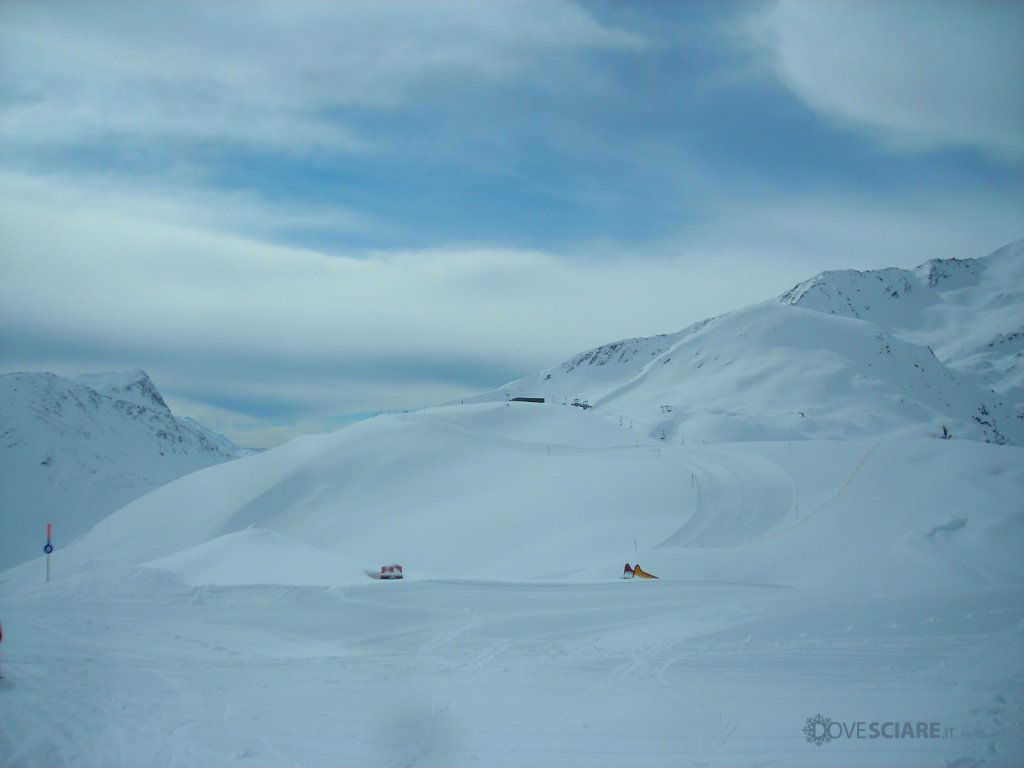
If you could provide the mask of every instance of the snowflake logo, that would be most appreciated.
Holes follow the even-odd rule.
[[[814,744],[819,747],[823,744],[831,741],[830,727],[833,723],[832,719],[819,714],[807,718],[803,731],[808,742]]]

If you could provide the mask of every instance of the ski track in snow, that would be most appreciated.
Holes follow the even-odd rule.
[[[1006,589],[946,590],[926,595],[849,598],[764,591],[753,587],[628,582],[599,585],[500,585],[421,582],[324,590],[191,590],[153,602],[10,601],[4,613],[21,634],[7,652],[0,740],[8,765],[439,765],[755,765],[769,752],[785,765],[907,764],[940,765],[952,756],[1010,765],[1020,759],[1022,664],[1018,648],[1024,611],[1008,607]],[[957,729],[954,739],[883,744],[857,743],[809,747],[801,733],[804,719],[820,711],[836,719],[934,719]],[[352,599],[370,611],[356,627],[344,610]],[[312,610],[320,617],[314,629],[292,621]]]
[[[678,531],[661,543],[660,547],[706,546],[729,546],[748,542],[769,532],[782,522],[793,507],[794,492],[792,478],[776,464],[757,456],[718,455],[712,450],[697,452],[666,448],[666,457],[679,463],[693,475],[697,491],[697,504],[694,513]]]
[[[583,446],[508,438],[461,422],[447,414],[441,415],[421,412],[408,418],[438,425],[444,430],[457,432],[477,441],[485,441],[508,449],[538,454],[563,455],[648,457],[677,463],[682,467],[681,478],[689,474],[700,477],[695,483],[697,499],[696,508],[681,528],[658,545],[663,547],[684,546],[728,546],[750,541],[766,534],[782,521],[793,508],[794,488],[792,477],[772,461],[756,455],[719,454],[712,449],[696,450],[646,443],[642,447],[637,440],[633,445]]]

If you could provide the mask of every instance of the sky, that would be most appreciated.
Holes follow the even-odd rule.
[[[1024,233],[1024,2],[731,2],[484,0],[233,2],[0,2],[0,372],[46,370],[63,375],[144,368],[173,408],[249,447],[269,447],[304,433],[328,431],[381,409],[413,408],[459,399],[550,367],[586,349],[622,338],[677,331],[696,321],[763,301],[824,270],[915,266],[931,258],[979,258]]]

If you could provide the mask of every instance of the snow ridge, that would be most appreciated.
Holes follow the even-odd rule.
[[[676,334],[624,340],[592,349],[560,365],[476,398],[476,402],[522,396],[543,396],[558,402],[585,402],[660,440],[715,442],[760,439],[784,440],[935,435],[945,426],[961,437],[996,443],[1024,444],[1023,331],[1020,318],[1024,300],[1024,244],[1023,240],[982,259],[930,261],[914,270],[891,269],[824,273],[802,283],[777,299],[697,323]]]
[[[114,400],[130,402],[146,408],[151,408],[169,414],[170,410],[158,390],[144,370],[136,369],[125,373],[97,373],[85,374],[75,377],[74,381]]]
[[[779,303],[831,314],[863,319],[912,342],[932,348],[943,363],[960,372],[976,376],[981,384],[1007,396],[1015,404],[1024,399],[1024,294],[1024,238],[982,258],[931,260],[912,270],[894,269],[824,272],[792,288],[777,299]]]

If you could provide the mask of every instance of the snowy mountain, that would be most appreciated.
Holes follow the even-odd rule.
[[[1016,274],[1020,248],[967,268],[941,267],[930,290],[908,282],[922,311],[881,314],[876,298],[835,308],[835,287],[861,297],[876,278],[835,272],[775,300],[700,323],[676,334],[605,345],[468,403],[382,416],[180,477],[125,505],[53,555],[56,578],[46,583],[38,560],[0,572],[4,641],[0,751],[12,765],[590,765],[843,766],[1024,764],[1024,559],[1024,452],[1013,398],[1013,358],[981,341],[1012,334],[1014,312],[1002,312],[994,274]],[[102,412],[101,426],[127,415],[152,439],[163,411],[143,386],[94,384],[141,400],[116,399],[76,382],[47,377],[18,384],[33,394],[16,410],[25,434],[74,431],[79,452],[92,422],[80,414]],[[76,466],[90,457],[44,450],[55,437],[36,439],[18,473]],[[402,582],[370,578],[390,563],[405,567]],[[639,564],[657,580],[623,579],[624,564]],[[147,467],[169,459],[149,441]],[[931,439],[945,424],[958,439]],[[505,401],[515,396],[545,397],[546,403]]]
[[[52,521],[58,541],[70,542],[126,503],[177,477],[239,456],[239,449],[225,437],[213,434],[192,421],[175,417],[146,373],[138,370],[122,374],[90,374],[69,379],[46,373],[21,373],[0,375],[0,569],[35,557],[45,542],[44,525]]]
[[[982,383],[1023,408],[1024,395],[1024,240],[1017,241],[981,259],[930,260],[913,270],[890,269],[862,272],[826,272],[796,286],[779,298],[779,302],[825,313],[863,319],[915,344],[930,347],[941,362],[956,371],[976,375]]]
[[[560,365],[471,400],[475,402],[533,396],[561,402],[578,401],[617,417],[645,434],[668,442],[821,439],[935,435],[945,426],[958,437],[1024,446],[1024,407],[1021,395],[1024,287],[1024,244],[1024,240],[980,260],[931,262],[913,271],[826,273],[796,287],[778,299],[695,324],[680,333],[619,341],[583,353]]]

